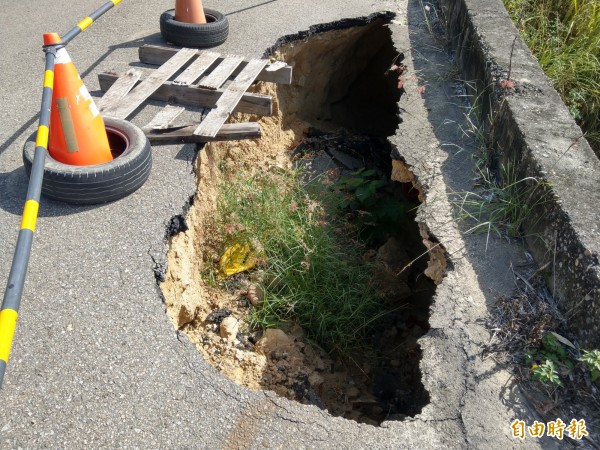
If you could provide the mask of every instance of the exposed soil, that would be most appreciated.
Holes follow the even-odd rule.
[[[274,96],[274,113],[272,117],[259,118],[240,115],[233,120],[259,120],[264,138],[257,141],[227,142],[207,145],[200,153],[198,160],[198,193],[186,219],[186,226],[176,225],[181,232],[171,237],[166,280],[161,284],[169,314],[177,328],[186,333],[210,363],[237,383],[252,389],[267,389],[287,398],[319,406],[334,415],[376,425],[385,420],[399,420],[419,413],[430,399],[421,382],[419,367],[421,351],[417,341],[428,329],[428,316],[431,299],[446,270],[445,250],[427,235],[425,227],[415,222],[415,211],[423,197],[410,172],[402,162],[390,160],[391,149],[384,136],[394,132],[399,120],[396,105],[400,93],[397,75],[386,70],[398,58],[383,19],[377,19],[364,26],[326,32],[298,41],[287,42],[275,51],[274,56],[294,66],[294,80],[292,86],[255,85],[254,91]],[[309,173],[336,175],[363,167],[374,168],[387,182],[389,195],[400,199],[410,206],[410,219],[372,245],[363,257],[377,260],[379,285],[393,304],[372,335],[366,340],[364,352],[343,358],[320,348],[318,344],[307,340],[303,330],[292,322],[277,329],[251,330],[246,319],[253,304],[260,301],[261,272],[256,270],[229,277],[223,285],[211,283],[206,269],[222,257],[213,217],[216,209],[217,185],[227,171],[245,171],[291,169],[299,156]],[[368,102],[362,93],[375,91],[378,103]]]

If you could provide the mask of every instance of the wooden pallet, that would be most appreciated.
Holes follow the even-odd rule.
[[[270,96],[245,92],[255,80],[291,84],[292,68],[282,62],[271,63],[263,59],[246,60],[237,56],[222,56],[218,53],[185,48],[180,49],[149,45],[144,45],[139,49],[140,62],[160,66],[141,81],[142,71],[133,68],[121,75],[110,72],[98,74],[100,88],[106,93],[98,102],[98,106],[103,115],[123,119],[131,118],[148,99],[169,102],[143,129],[153,144],[165,144],[192,142],[205,142],[223,140],[254,139],[261,137],[259,124],[253,122],[230,124],[225,123],[234,111],[262,115],[272,115],[272,100]],[[207,113],[191,123],[177,123],[176,119],[185,110],[185,106],[207,108]]]

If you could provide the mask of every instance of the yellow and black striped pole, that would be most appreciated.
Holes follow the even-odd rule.
[[[56,46],[48,46],[46,50],[44,83],[41,110],[36,142],[36,146],[25,204],[14,256],[0,312],[0,388],[3,381],[17,320],[34,234],[37,219],[49,133],[50,112],[54,80],[54,65],[56,54]]]
[[[120,3],[123,0],[111,0],[106,3],[99,8],[88,16],[82,20],[72,29],[64,35],[62,37],[63,42],[65,45],[87,28],[96,20],[109,10],[114,6]]]
[[[38,213],[49,134],[50,118],[54,81],[54,69],[57,50],[65,45],[111,8],[121,2],[121,0],[112,0],[92,13],[61,38],[56,33],[44,34],[45,72],[40,117],[37,133],[35,151],[21,224],[11,268],[0,311],[0,389],[2,386],[15,330],[31,251]]]

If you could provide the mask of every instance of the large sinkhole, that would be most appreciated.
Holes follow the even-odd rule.
[[[288,86],[257,83],[254,91],[273,95],[275,115],[260,119],[263,136],[260,140],[214,143],[203,148],[198,157],[199,191],[187,218],[187,231],[171,236],[166,279],[161,285],[172,321],[191,339],[209,362],[237,383],[250,388],[271,390],[282,396],[327,410],[330,414],[373,425],[417,415],[430,399],[421,381],[419,338],[428,331],[429,305],[446,266],[442,248],[428,236],[426,227],[416,221],[416,213],[423,196],[410,170],[399,160],[391,160],[392,148],[386,137],[394,133],[400,122],[397,105],[399,97],[398,74],[388,69],[399,57],[386,24],[392,18],[385,13],[366,18],[314,27],[310,32],[283,38],[268,53],[294,66],[294,81]],[[233,120],[259,120],[239,114]]]

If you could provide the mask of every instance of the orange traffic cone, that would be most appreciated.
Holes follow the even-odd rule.
[[[181,22],[200,24],[205,24],[207,23],[203,7],[201,0],[176,0],[175,7],[175,20]]]
[[[112,157],[104,122],[89,92],[80,77],[64,46],[57,51],[54,72],[54,83],[50,122],[50,133],[48,145],[48,150],[52,158],[65,164],[81,166],[100,164],[111,161]],[[62,43],[59,35],[55,33],[44,34],[44,44],[49,45]]]

